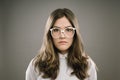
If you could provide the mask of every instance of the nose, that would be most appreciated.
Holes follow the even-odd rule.
[[[61,30],[60,38],[65,38],[65,35],[64,30]]]

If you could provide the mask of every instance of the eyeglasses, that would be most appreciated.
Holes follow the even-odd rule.
[[[61,35],[61,33],[65,33],[63,34],[68,38],[72,38],[74,35],[76,29],[72,27],[67,27],[63,29],[62,29],[58,27],[55,27],[50,29],[52,37],[55,38],[59,38]]]

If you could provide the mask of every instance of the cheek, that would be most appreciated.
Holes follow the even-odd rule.
[[[53,43],[56,47],[58,44],[57,42],[59,41],[57,39],[53,39]]]
[[[69,45],[71,46],[73,42],[73,39],[69,39]]]

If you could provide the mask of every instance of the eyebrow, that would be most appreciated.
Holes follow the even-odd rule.
[[[64,28],[73,27],[71,26],[67,26]],[[56,26],[52,26],[55,27],[60,28],[62,27]]]

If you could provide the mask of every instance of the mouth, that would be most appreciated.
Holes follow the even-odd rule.
[[[66,44],[68,42],[64,41],[60,41],[59,44]]]

